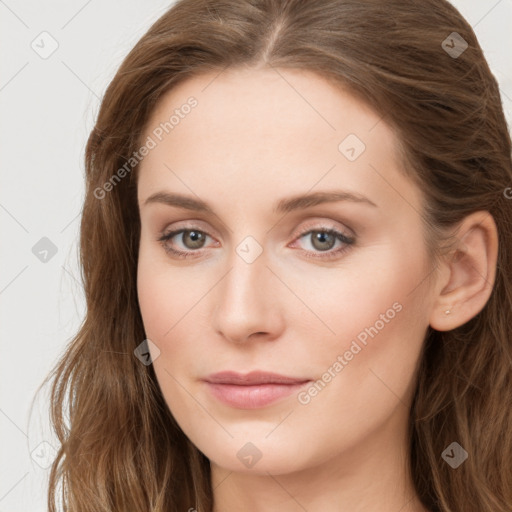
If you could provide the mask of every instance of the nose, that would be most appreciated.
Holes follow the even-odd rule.
[[[212,317],[213,325],[217,333],[227,340],[234,343],[241,343],[257,339],[270,341],[278,337],[283,329],[283,319],[281,306],[279,302],[279,281],[267,266],[268,262],[264,251],[256,260],[249,263],[233,251],[228,264],[230,269],[217,286],[213,298],[215,306]]]

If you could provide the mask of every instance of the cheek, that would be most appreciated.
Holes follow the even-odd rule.
[[[201,285],[204,281],[199,277],[199,273],[195,271],[192,275],[184,269],[170,264],[164,250],[158,244],[154,247],[149,246],[149,242],[145,241],[141,245],[139,254],[137,274],[137,287],[138,299],[146,334],[150,338],[165,340],[171,337],[173,327],[180,319],[185,317],[192,306],[198,302],[207,290],[206,285]]]
[[[402,328],[415,319],[419,324],[423,317],[421,313],[425,306],[423,299],[424,289],[419,285],[426,275],[424,255],[419,251],[404,248],[399,245],[381,244],[358,254],[337,270],[333,270],[326,276],[317,275],[311,280],[298,275],[294,277],[298,294],[307,298],[307,304],[330,329],[332,334],[324,336],[330,347],[338,351],[349,347],[352,340],[358,337],[364,343],[365,339],[372,339],[368,331],[379,337],[397,328]]]
[[[140,258],[138,266],[137,285],[139,305],[147,337],[158,339],[169,329],[171,319],[166,315],[166,310],[173,307],[174,302],[172,288],[164,286],[165,276],[155,270],[155,266],[146,263],[145,258]]]
[[[339,282],[330,282],[324,290],[323,301],[317,299],[316,307],[323,312],[325,322],[336,332],[336,336],[326,336],[317,362],[322,362],[318,396],[323,395],[316,404],[331,402],[343,414],[349,414],[353,408],[371,404],[366,410],[378,417],[385,417],[400,399],[406,402],[414,377],[428,322],[425,317],[425,287],[420,284],[426,276],[423,254],[403,251],[395,247],[389,247],[387,251],[381,251],[365,262],[360,260],[361,271],[348,271]]]
[[[139,258],[137,280],[138,298],[146,336],[157,346],[160,352],[152,363],[160,389],[169,409],[182,429],[188,432],[193,426],[194,418],[200,417],[201,411],[185,390],[188,386],[187,379],[195,372],[192,363],[197,356],[197,346],[191,343],[191,337],[196,337],[192,329],[197,328],[197,319],[190,307],[198,301],[197,295],[200,291],[186,285],[186,281],[178,269],[173,269],[141,254]]]
[[[209,299],[207,295],[214,282],[208,277],[212,272],[201,273],[198,269],[187,270],[170,264],[165,260],[166,256],[150,250],[146,252],[140,251],[137,276],[138,300],[146,336],[158,347],[160,354],[154,361],[154,368],[166,398],[171,398],[182,391],[172,376],[180,382],[191,377],[197,377],[197,367],[198,354],[203,354],[209,347],[208,338],[212,338],[206,330],[210,324],[206,308]]]

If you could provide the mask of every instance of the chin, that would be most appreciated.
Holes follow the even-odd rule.
[[[223,446],[212,447],[211,442],[207,445],[207,450],[201,450],[211,462],[224,469],[232,472],[268,476],[268,472],[273,475],[285,474],[303,470],[309,466],[304,450],[297,447],[304,446],[303,442],[298,442],[289,447],[284,446],[276,437],[275,442],[267,441],[254,442],[232,439]],[[311,459],[311,465],[315,465]],[[298,457],[300,451],[301,458]]]

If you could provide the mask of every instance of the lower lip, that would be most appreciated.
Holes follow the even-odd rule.
[[[212,394],[222,402],[234,407],[242,409],[255,409],[263,407],[290,395],[309,383],[310,381],[294,384],[274,384],[244,385],[222,384],[206,382]]]

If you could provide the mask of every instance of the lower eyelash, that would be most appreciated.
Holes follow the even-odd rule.
[[[349,238],[339,231],[331,229],[317,229],[307,231],[299,235],[296,239],[299,239],[314,232],[318,232],[330,234],[334,236],[346,245],[333,251],[320,251],[314,252],[308,251],[304,251],[306,258],[321,258],[326,259],[338,256],[350,249],[355,242],[355,238]],[[160,242],[167,254],[171,254],[180,258],[191,258],[198,257],[193,253],[200,253],[200,251],[183,251],[172,248],[167,245],[166,242],[178,234],[188,231],[199,231],[205,234],[203,231],[191,229],[181,229],[166,233],[162,233],[157,240]]]
[[[185,252],[171,248],[163,243],[164,250],[169,254],[172,254],[181,258],[184,258],[195,257],[193,254],[194,252]],[[199,251],[195,251],[196,252],[198,252]]]
[[[161,242],[162,247],[163,247],[167,254],[171,254],[178,257],[183,258],[195,257],[194,252],[194,251],[180,251],[182,250],[173,249],[165,243],[172,238],[177,234],[179,234],[189,230],[190,229],[181,229],[177,230],[167,233],[162,233],[157,240],[157,241]],[[196,253],[201,251],[195,251]],[[194,231],[199,231],[198,229]]]
[[[349,238],[339,231],[332,229],[312,229],[314,230],[309,230],[303,233],[296,238],[299,239],[306,235],[316,232],[326,233],[335,236],[339,240],[345,244],[345,245],[333,251],[305,251],[304,255],[306,258],[327,259],[336,257],[340,255],[350,249],[355,242],[355,238]]]

